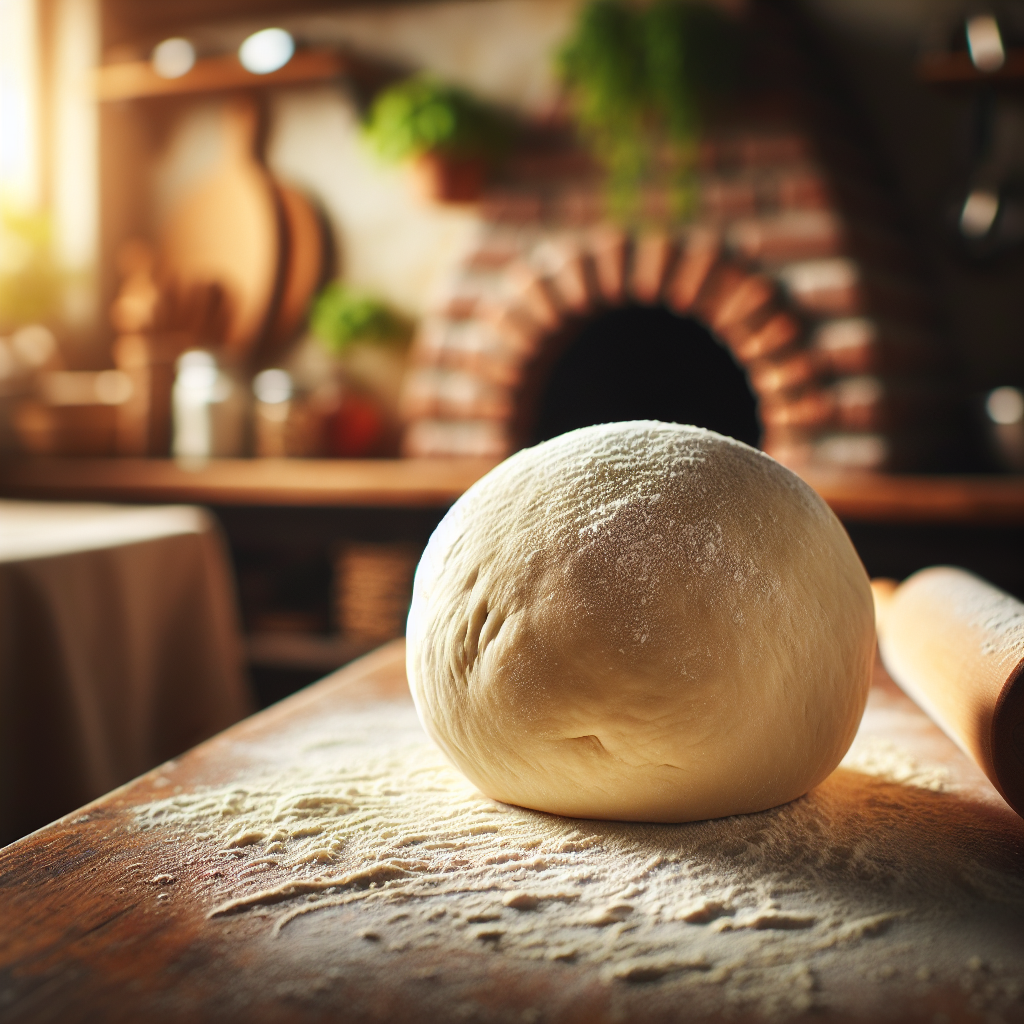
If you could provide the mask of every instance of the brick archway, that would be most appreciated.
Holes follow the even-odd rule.
[[[413,456],[471,455],[504,458],[528,442],[539,388],[575,325],[605,310],[631,302],[646,305],[663,304],[674,313],[698,319],[726,346],[747,375],[764,429],[762,448],[792,463],[793,436],[829,424],[835,405],[823,383],[826,371],[805,344],[805,325],[770,278],[725,253],[719,232],[701,227],[676,235],[602,227],[574,237],[550,237],[507,263],[492,296],[459,299],[457,273],[452,296],[442,313],[426,319],[416,339],[401,402],[405,426],[402,453]]]

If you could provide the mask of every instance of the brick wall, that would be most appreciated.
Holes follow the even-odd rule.
[[[900,219],[840,111],[815,89],[784,31],[774,24],[755,64],[777,84],[772,92],[753,92],[708,132],[699,150],[696,223],[668,230],[669,195],[653,186],[643,194],[637,228],[621,229],[607,224],[602,174],[576,142],[564,118],[534,127],[480,203],[481,226],[476,242],[457,264],[417,336],[403,396],[404,450],[409,455],[507,455],[528,441],[535,398],[551,353],[582,320],[623,303],[664,304],[672,311],[704,322],[744,369],[757,399],[765,449],[787,464],[869,469],[931,469],[939,454],[955,396],[935,346],[929,300],[919,278],[915,258],[899,229]]]

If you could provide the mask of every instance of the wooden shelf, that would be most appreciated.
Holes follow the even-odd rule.
[[[972,526],[1024,526],[1024,476],[939,476],[883,474],[845,474],[807,471],[801,474],[829,504],[840,518],[848,522],[869,522],[895,524],[942,524]]]
[[[1024,78],[1024,49],[1014,49],[1007,53],[1005,63],[997,71],[985,72],[976,68],[967,52],[941,53],[929,54],[922,57],[917,66],[917,75],[920,80],[930,84],[969,84],[996,83],[1004,85],[1018,85]]]
[[[276,71],[260,75],[246,71],[234,53],[199,59],[187,73],[177,78],[168,79],[157,75],[149,61],[124,62],[102,66],[97,70],[95,84],[97,97],[103,101],[113,101],[238,90],[274,86],[282,86],[332,81],[340,79],[354,79],[363,84],[374,85],[382,83],[390,77],[387,71],[353,55],[331,49],[306,49],[297,51],[288,63]]]
[[[129,502],[194,502],[217,505],[405,507],[443,507],[449,505],[496,463],[492,460],[468,459],[405,459],[391,460],[219,459],[192,466],[167,459],[17,459],[0,464],[0,493],[7,496]]]
[[[191,467],[165,459],[17,459],[0,463],[0,494],[6,497],[141,502],[194,502],[214,505],[439,508],[448,506],[495,464],[491,459],[317,460],[222,459]],[[1024,476],[930,476],[818,473],[808,472],[803,475],[843,520],[854,522],[1024,526]]]
[[[279,0],[140,0],[100,0],[105,45],[110,47],[154,42],[169,36],[178,35],[203,25],[231,22],[249,24],[262,21],[269,26],[296,14],[308,15],[321,11],[334,12],[366,6],[367,0]]]

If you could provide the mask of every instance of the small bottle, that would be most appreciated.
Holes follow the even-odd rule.
[[[254,421],[256,456],[266,458],[279,458],[294,454],[289,443],[289,421],[291,417],[294,391],[292,378],[285,370],[273,368],[258,373],[253,380],[253,393],[256,400]]]
[[[212,352],[197,349],[184,352],[179,358],[172,398],[174,426],[173,453],[176,458],[201,460],[216,457],[231,457],[243,454],[245,431],[246,396],[244,388],[218,364]]]
[[[254,377],[252,388],[255,400],[254,417],[255,454],[259,457],[277,458],[290,457],[317,457],[324,454],[324,437],[328,412],[316,394],[311,395],[298,389],[291,374],[279,367],[262,371]]]

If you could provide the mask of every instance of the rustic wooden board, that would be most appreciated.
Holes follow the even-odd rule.
[[[244,786],[263,770],[301,764],[368,713],[395,716],[394,736],[363,739],[401,747],[410,722],[402,642],[396,642],[52,825],[0,851],[0,1010],[5,1021],[168,1020],[268,1021],[486,1021],[741,1020],[762,1018],[726,1006],[696,1013],[688,1002],[665,1003],[662,984],[610,982],[583,963],[512,960],[491,943],[409,948],[366,939],[367,905],[338,906],[309,915],[277,933],[259,912],[208,920],[209,909],[252,884],[245,856],[187,858],[160,828],[138,829],[135,808],[154,800],[228,783]],[[912,882],[973,901],[973,913],[1022,944],[1022,924],[1007,925],[1005,908],[981,892],[963,894],[964,881],[940,862],[952,843],[968,848],[980,868],[1021,874],[1023,827],[983,776],[879,671],[862,729],[881,742],[897,741],[923,761],[941,762],[955,788],[941,794],[880,781],[842,783],[833,798],[881,806],[897,804],[904,820],[884,826],[889,835],[864,834],[863,845],[897,843],[922,866]],[[965,982],[920,992],[911,976],[849,977],[850,991],[878,989],[893,1021],[982,1020],[987,966],[969,963],[970,943],[963,949]],[[813,1019],[835,1021],[866,1019],[853,1004],[816,1005]],[[952,930],[933,939],[944,947],[964,941]],[[1020,998],[1002,1018],[1021,1020]],[[742,816],[739,826],[756,825],[758,816]],[[831,969],[843,972],[841,956]],[[863,886],[880,884],[865,875]]]
[[[276,187],[257,157],[260,112],[253,100],[239,97],[224,106],[223,156],[213,173],[193,190],[170,216],[160,243],[160,271],[182,293],[216,284],[223,289],[227,304],[227,325],[223,346],[227,359],[244,361],[263,337],[276,304],[282,278],[285,225]],[[197,344],[210,345],[222,339],[198,339]]]
[[[271,366],[285,354],[289,346],[305,326],[310,304],[318,287],[324,282],[328,256],[326,227],[310,200],[296,188],[278,182],[277,189],[285,227],[284,274],[278,303],[265,338],[255,356],[259,366]]]

